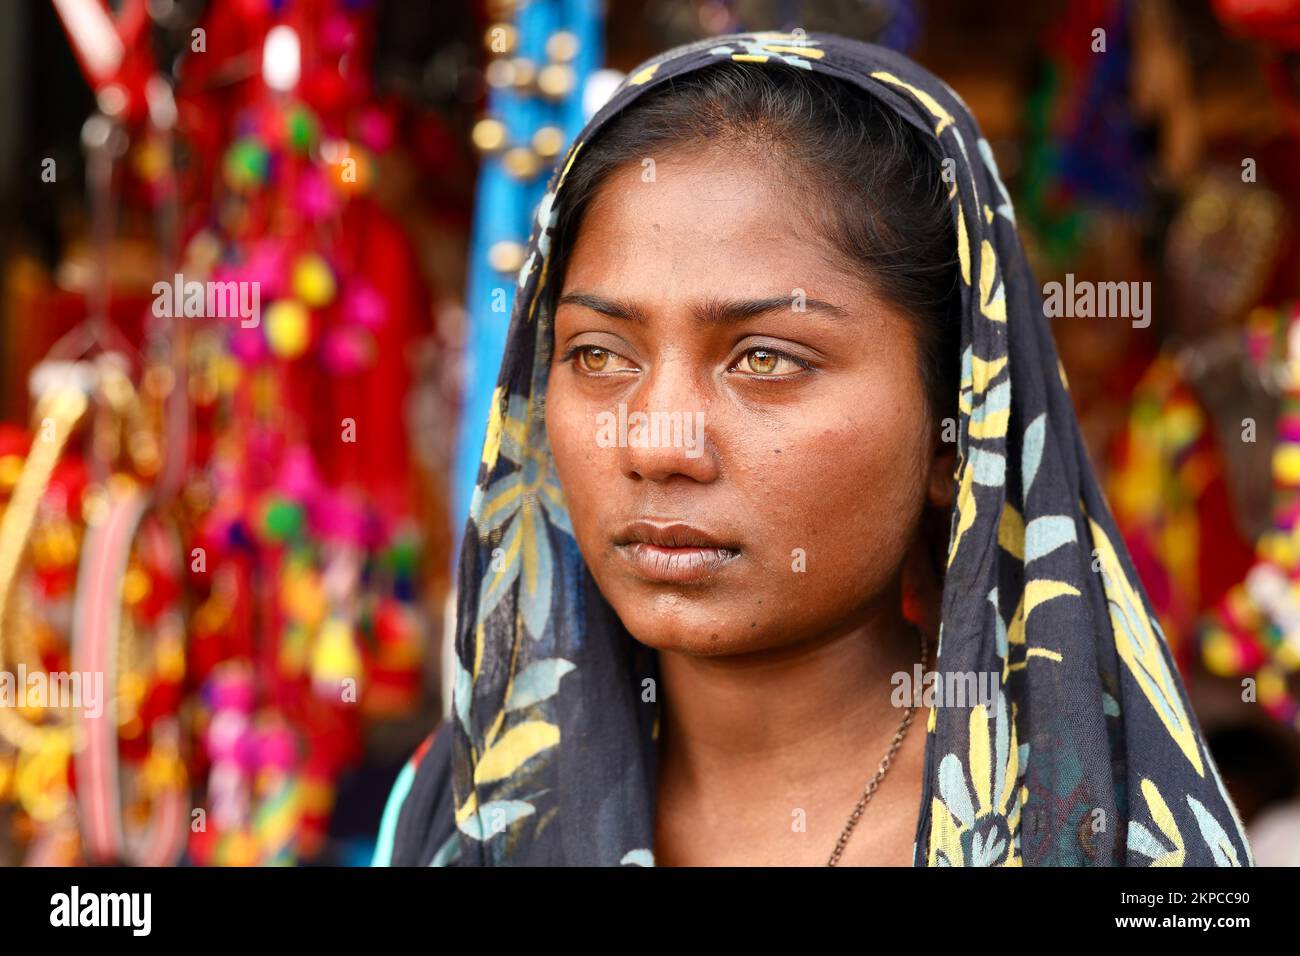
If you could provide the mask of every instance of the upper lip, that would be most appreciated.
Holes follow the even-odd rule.
[[[646,520],[639,520],[626,525],[616,538],[616,544],[623,545],[635,543],[644,543],[660,547],[736,549],[713,534],[682,522],[658,522]]]

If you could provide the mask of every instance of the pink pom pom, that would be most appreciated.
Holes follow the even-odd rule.
[[[386,152],[391,146],[394,136],[394,126],[392,118],[381,107],[374,106],[364,109],[357,122],[358,137],[367,148],[376,153]]]
[[[246,714],[251,713],[254,704],[255,692],[250,675],[241,669],[227,669],[213,675],[210,681],[208,694],[210,706],[213,711],[232,711]]]
[[[258,736],[258,763],[261,768],[289,772],[293,770],[297,763],[297,744],[294,733],[290,728],[282,726],[271,726],[263,729]]]
[[[341,13],[334,13],[326,18],[320,27],[319,37],[322,50],[327,53],[337,55],[347,52],[355,44],[355,31],[347,16]]]
[[[246,328],[237,323],[231,332],[230,347],[232,354],[242,363],[246,365],[258,364],[266,359],[268,354],[268,347],[260,328]]]
[[[323,357],[327,367],[336,375],[352,375],[370,366],[374,359],[374,345],[370,334],[363,329],[343,327],[332,330],[326,338]]]
[[[215,761],[228,761],[243,764],[248,734],[248,719],[246,715],[234,710],[222,710],[215,714],[208,726],[205,740],[209,756]]]
[[[253,246],[242,267],[241,280],[260,283],[260,302],[264,304],[282,295],[287,271],[287,255],[283,243],[275,240],[262,240]]]
[[[363,280],[356,280],[349,284],[341,306],[342,313],[345,320],[372,330],[377,329],[383,325],[387,317],[387,305],[382,296],[368,283]]]
[[[366,543],[368,524],[368,516],[363,503],[341,492],[332,494],[324,493],[313,508],[312,523],[324,538],[360,546]]]
[[[337,211],[336,197],[323,175],[317,170],[313,168],[304,172],[297,189],[297,207],[305,221],[316,223],[323,221],[335,215]]]

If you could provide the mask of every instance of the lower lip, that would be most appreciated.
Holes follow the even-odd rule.
[[[719,548],[687,547],[663,547],[641,542],[634,542],[617,546],[620,552],[639,576],[651,581],[673,583],[683,583],[701,580],[717,573],[740,555],[738,551]]]

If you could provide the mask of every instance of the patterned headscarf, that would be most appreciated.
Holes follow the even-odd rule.
[[[913,853],[915,865],[1252,865],[1251,852],[1090,465],[1037,287],[1018,237],[1014,211],[988,145],[958,94],[917,65],[885,49],[831,35],[759,33],[714,38],[674,49],[633,71],[570,147],[539,207],[518,290],[460,562],[453,712],[407,767],[390,802],[379,857],[394,863],[652,865],[658,703],[643,701],[643,688],[657,676],[657,655],[631,638],[596,587],[578,549],[552,459],[542,413],[554,333],[544,304],[557,196],[585,144],[618,112],[659,84],[726,59],[766,70],[775,64],[826,73],[858,86],[919,130],[953,174],[951,197],[962,289],[958,462],[936,669],[940,675],[998,673],[998,691],[990,704],[933,707],[927,728],[924,786]]]

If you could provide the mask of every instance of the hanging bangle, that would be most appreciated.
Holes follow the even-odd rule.
[[[88,407],[87,395],[77,387],[64,387],[47,394],[37,404],[36,416],[41,434],[35,439],[0,523],[0,670],[4,665],[8,614],[15,604],[17,578],[41,501],[62,452],[74,428]],[[0,708],[0,737],[23,752],[66,749],[76,742],[68,737],[74,730],[70,720],[49,724],[28,722],[13,708]]]
[[[150,511],[146,493],[132,482],[121,482],[110,493],[110,500],[100,520],[88,526],[82,552],[73,617],[73,670],[84,675],[102,674],[109,694],[96,715],[82,710],[85,744],[75,757],[78,785],[78,802],[88,858],[96,862],[127,862],[138,865],[161,866],[174,864],[184,850],[189,803],[180,751],[180,722],[176,714],[167,714],[154,725],[145,771],[134,782],[154,790],[147,822],[134,828],[126,825],[122,803],[124,778],[119,743],[119,718],[128,673],[120,655],[123,626],[130,613],[123,605],[133,551],[147,550],[153,563],[179,568],[181,551],[178,536]]]

